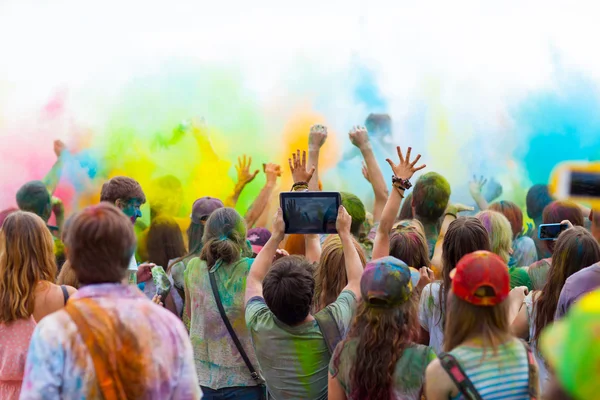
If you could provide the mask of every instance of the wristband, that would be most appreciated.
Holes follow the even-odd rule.
[[[398,177],[394,175],[393,177],[392,175],[392,185],[397,188],[400,189],[407,190],[411,188],[412,186],[411,182],[407,179],[405,179]]]
[[[456,219],[458,218],[456,214],[451,212],[446,212],[444,215],[444,217],[448,215],[452,216]]]

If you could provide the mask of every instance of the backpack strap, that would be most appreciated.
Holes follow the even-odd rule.
[[[230,336],[248,369],[253,380],[259,384],[262,384],[261,379],[248,357],[237,335],[234,330],[224,309],[221,298],[219,293],[215,276],[215,272],[216,268],[212,268],[209,272],[209,275],[211,287],[220,315],[228,331]],[[219,259],[218,263],[220,263]]]
[[[537,400],[539,395],[538,390],[538,385],[539,373],[538,368],[536,365],[535,358],[530,346],[524,340],[520,340],[525,348],[527,356],[529,374],[528,381],[528,393],[531,400]]]
[[[466,400],[483,400],[471,381],[458,362],[455,357],[454,357],[448,353],[441,353],[439,356],[440,363],[446,372],[450,377]]]
[[[326,307],[315,315],[314,317],[324,338],[331,356],[333,354],[336,347],[338,343],[342,340],[342,336],[339,329],[338,325],[330,309]]]

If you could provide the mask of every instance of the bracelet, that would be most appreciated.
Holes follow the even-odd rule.
[[[452,216],[456,219],[458,218],[456,214],[455,213],[447,212],[444,214],[444,218],[445,217],[449,215]]]
[[[400,189],[407,190],[411,188],[412,186],[411,182],[407,179],[403,179],[394,175],[392,177],[392,185],[397,188]]]
[[[308,184],[305,182],[298,182],[293,184],[291,191],[306,190],[308,190]]]

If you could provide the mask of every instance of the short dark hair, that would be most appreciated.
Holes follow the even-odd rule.
[[[351,232],[356,238],[359,234],[360,230],[366,219],[366,211],[365,207],[363,203],[356,195],[350,193],[344,192],[340,192],[342,204],[346,209],[352,218],[351,228]]]
[[[73,216],[66,239],[69,252],[69,260],[78,280],[82,285],[104,283],[120,283],[126,275],[126,271],[134,252],[136,244],[136,239],[130,219],[114,205],[105,202],[97,205],[88,207]]]
[[[20,210],[31,212],[41,217],[46,223],[49,218],[51,213],[51,197],[45,184],[40,181],[30,181],[21,186],[16,195],[17,204]]]
[[[451,193],[450,183],[441,175],[435,172],[429,172],[418,179],[413,190],[413,195],[412,204],[415,209],[415,217],[418,217],[426,222],[434,222],[443,216],[448,204]]]
[[[263,296],[267,305],[277,319],[286,324],[292,326],[299,324],[308,317],[312,304],[315,287],[315,281],[313,276],[311,263],[302,256],[292,255],[277,260],[273,265],[263,281]]]
[[[146,202],[146,198],[141,186],[137,181],[131,178],[123,176],[117,176],[104,183],[101,190],[100,201],[109,202],[114,205],[118,199],[124,202],[128,202],[134,199],[138,199],[142,204]]]
[[[529,217],[534,220],[538,219],[542,216],[544,208],[548,205],[554,200],[550,194],[547,185],[541,184],[536,184],[531,187],[527,193],[526,198],[526,203],[527,213]]]

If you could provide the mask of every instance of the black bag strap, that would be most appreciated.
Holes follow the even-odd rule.
[[[537,400],[539,395],[538,390],[538,381],[539,377],[538,373],[538,368],[536,365],[535,358],[530,346],[524,340],[520,340],[525,348],[527,355],[529,375],[528,378],[528,393],[531,400]]]
[[[216,280],[214,272],[214,269],[209,270],[209,275],[211,287],[220,315],[235,345],[243,359],[243,360],[247,367],[253,380],[255,380],[257,383],[261,383],[261,379],[259,375],[256,371],[248,357],[226,314],[219,294]]]
[[[314,315],[314,317],[324,338],[331,356],[332,356],[337,345],[342,339],[342,336],[336,321],[330,309],[326,307],[321,311]]]
[[[65,285],[62,285],[60,286],[61,288],[64,300],[64,305],[66,305],[69,298],[69,294],[67,289]]]
[[[444,369],[448,374],[466,400],[483,400],[483,399],[475,388],[473,384],[459,364],[455,357],[447,353],[441,353],[439,356],[440,363]]]

